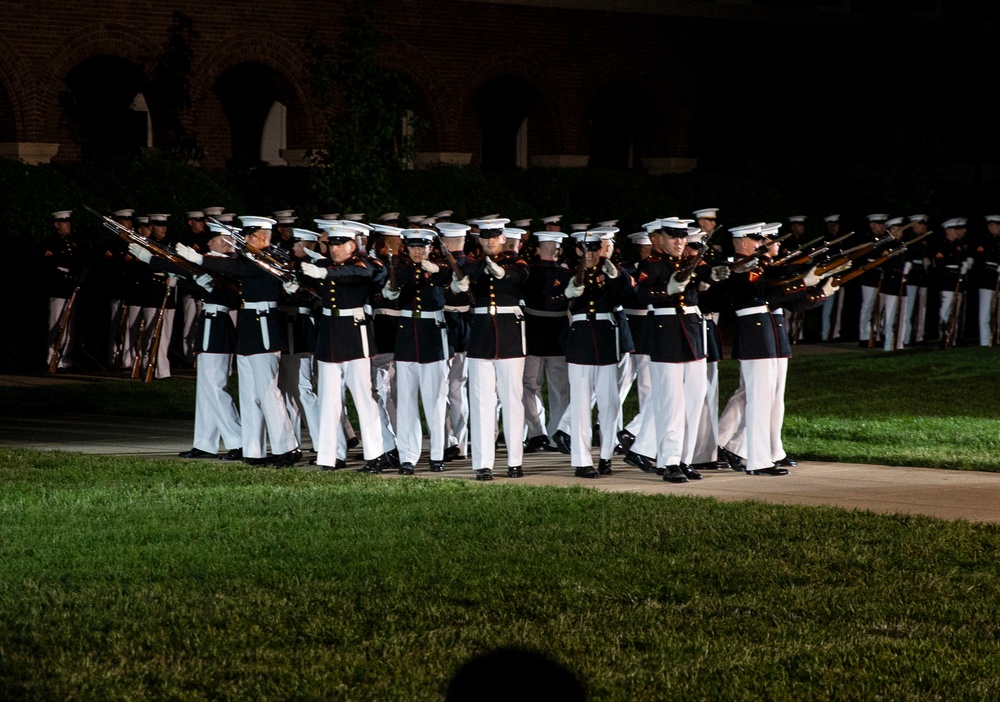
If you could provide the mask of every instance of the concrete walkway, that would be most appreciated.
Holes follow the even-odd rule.
[[[725,501],[754,500],[779,504],[822,505],[887,513],[921,514],[940,518],[1000,523],[1000,473],[992,473],[906,467],[891,467],[841,463],[803,462],[784,477],[752,477],[730,471],[706,471],[704,479],[680,485],[666,483],[656,476],[643,473],[614,458],[615,474],[595,480],[573,478],[567,456],[556,453],[537,453],[524,456],[525,478],[513,481],[505,477],[505,467],[497,469],[495,482],[482,484],[484,489],[507,481],[525,485],[580,486],[606,491],[705,496]],[[191,447],[193,421],[164,422],[88,415],[45,418],[9,418],[0,424],[0,445],[4,446],[113,455],[130,455],[167,459]],[[418,466],[417,476],[429,479],[473,479],[469,460],[450,462],[443,474],[430,474],[425,463]],[[354,450],[349,466],[358,469],[362,463]],[[503,451],[499,451],[497,466],[503,466]]]

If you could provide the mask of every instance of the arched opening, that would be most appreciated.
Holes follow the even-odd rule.
[[[272,68],[256,62],[238,64],[225,72],[213,83],[213,89],[221,104],[229,125],[232,144],[232,150],[229,165],[235,167],[259,166],[263,164],[280,165],[286,163],[281,155],[287,144],[288,105],[292,104],[290,87],[282,75]]]
[[[485,170],[498,170],[528,167],[528,118],[538,98],[537,92],[533,86],[518,76],[509,75],[495,78],[480,88],[472,102],[480,120],[482,141],[481,167]]]
[[[429,109],[424,96],[407,76],[398,72],[394,74],[400,85],[401,115],[398,125],[393,137],[394,154],[403,168],[412,170],[415,166],[415,156],[418,151],[424,150],[430,128]]]
[[[64,107],[68,121],[78,140],[85,158],[107,156],[137,155],[143,147],[151,146],[151,137],[149,113],[141,94],[143,81],[140,68],[123,58],[109,55],[90,57],[70,71],[65,80],[68,90],[63,97]]]
[[[596,93],[586,113],[590,127],[590,151],[588,165],[592,167],[619,169],[631,169],[638,162],[642,139],[647,131],[651,102],[640,87],[628,82],[620,81],[606,86]]]
[[[10,99],[9,95],[2,84],[0,84],[0,143],[12,142],[16,141],[16,123],[12,101]]]

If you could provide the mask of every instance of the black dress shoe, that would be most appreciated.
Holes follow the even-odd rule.
[[[346,461],[342,459],[335,459],[335,466],[321,465],[319,466],[320,470],[325,471],[334,471],[346,469],[347,467]]]
[[[599,459],[598,470],[599,475],[611,475],[613,472],[612,463],[610,459]]]
[[[356,447],[360,444],[360,440],[355,436],[347,439],[346,444],[348,451]]]
[[[693,464],[692,463],[690,467],[695,469],[699,471],[704,470],[716,470],[719,466],[718,462],[712,461],[714,462],[706,462]],[[724,466],[728,468],[728,462]]]
[[[390,461],[385,453],[372,460],[367,462],[361,469],[361,472],[369,474],[378,474],[391,467]]]
[[[553,435],[553,441],[554,439],[558,451],[563,454],[569,455],[572,453],[570,443],[570,437],[565,431],[558,430]]]
[[[455,460],[461,457],[461,451],[460,447],[456,446],[449,446],[444,450],[443,457],[443,462],[449,462]]]
[[[177,455],[181,458],[189,459],[206,458],[218,458],[218,454],[204,451],[197,448],[193,448],[188,451],[182,452]]]
[[[415,469],[414,465],[408,462],[404,462],[399,466],[398,471],[400,475],[414,475]]]
[[[263,466],[270,465],[273,460],[267,457],[249,457],[242,460],[249,465],[254,466]]]
[[[745,469],[742,457],[720,446],[718,449],[718,453],[728,464],[731,470],[738,471],[742,471]]]
[[[531,437],[525,441],[523,452],[526,453],[534,453],[544,449],[548,444],[548,437],[544,434],[539,436]]]
[[[617,437],[620,445],[625,452],[629,451],[635,440],[635,436],[630,432],[624,429],[617,433]]]
[[[687,483],[689,479],[682,470],[680,465],[674,465],[666,466],[663,475],[663,480],[667,482],[676,483]]]
[[[788,468],[797,466],[797,461],[787,456],[782,459],[775,462],[776,466]]]
[[[241,448],[234,448],[219,456],[219,459],[225,461],[232,461],[243,460],[243,453]]]
[[[581,478],[594,479],[599,478],[600,473],[591,466],[585,466],[581,467],[575,467],[575,477]]]
[[[515,466],[513,467],[508,467],[507,472],[507,477],[512,478],[520,478],[524,477],[523,470],[521,466]]]
[[[789,475],[789,470],[775,466],[760,469],[746,470],[746,475],[757,476],[776,476]]]
[[[385,458],[387,459],[390,466],[399,470],[400,466],[400,461],[398,451],[398,449],[392,449],[384,454]]]
[[[432,472],[444,472],[445,470],[444,461],[435,461],[431,460],[429,464],[430,470]]]
[[[680,468],[683,474],[690,480],[702,480],[702,475],[694,467],[686,464],[680,464]]]
[[[302,451],[297,447],[290,451],[273,457],[272,461],[272,465],[277,468],[289,467],[295,465],[302,457]]]
[[[478,481],[493,481],[492,469],[485,469],[475,470],[475,479]]]
[[[627,464],[638,468],[645,473],[651,473],[655,472],[655,467],[647,457],[641,455],[631,451],[627,451],[623,461]]]

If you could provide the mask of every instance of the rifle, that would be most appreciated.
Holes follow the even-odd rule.
[[[964,274],[960,274],[957,280],[952,300],[949,307],[949,313],[948,322],[942,342],[941,348],[952,348],[954,345],[954,338],[958,323],[959,299],[961,294],[961,288],[964,281]]]
[[[58,366],[62,353],[62,348],[65,337],[70,321],[71,311],[75,301],[80,286],[76,286],[61,314],[51,360],[48,369],[48,373],[53,374],[57,372]]]
[[[148,361],[144,382],[148,383],[153,380],[156,368],[158,351],[161,341],[163,324],[166,306],[171,292],[171,286],[167,283],[164,296],[158,311],[150,348],[149,363]]]
[[[248,243],[241,229],[222,223],[211,216],[206,219],[228,231],[233,240],[236,251],[242,256],[284,283],[295,283],[303,290],[317,298],[322,299],[323,295],[313,282],[308,281],[296,272],[295,268],[290,268],[291,261],[285,261]],[[276,251],[281,250],[271,247]]]
[[[586,273],[586,250],[580,256],[578,266],[574,276],[574,282],[577,287],[584,285]]]
[[[388,267],[389,287],[392,292],[397,292],[398,288],[396,278],[394,267],[393,255],[390,249],[387,254],[388,262],[387,269]]]
[[[803,244],[798,248],[771,262],[771,266],[776,266],[783,265],[790,262],[794,258],[804,257],[807,261],[809,256],[802,253],[810,247],[822,241],[822,237],[818,237]]]
[[[835,285],[839,287],[845,283],[869,271],[882,265],[891,258],[903,253],[911,246],[929,236],[932,232],[929,231],[907,242],[902,243],[899,247],[883,253],[880,257],[861,266],[834,277]],[[820,266],[816,268],[815,273],[820,275],[824,272],[827,272],[835,267],[827,264],[821,273]],[[872,246],[872,244],[866,244],[862,246]],[[883,240],[880,240],[874,244],[877,244]]]
[[[133,379],[139,379],[141,374],[142,346],[142,340],[145,332],[146,322],[143,317],[140,322],[134,346],[134,357],[130,377]]]
[[[884,237],[873,242],[862,243],[843,252],[841,256],[817,267],[815,273],[820,275],[834,269],[842,266],[858,258],[871,252],[885,244],[896,240],[892,234],[889,234]]]
[[[771,245],[782,242],[789,237],[793,233],[789,232],[771,241],[766,241],[756,247],[752,253],[740,257],[728,265],[733,272],[744,272],[739,270],[748,264],[754,259],[758,259],[761,255],[765,254]]]
[[[869,337],[867,345],[869,349],[874,348],[879,317],[882,313],[881,294],[882,280],[881,277],[876,287],[875,298],[870,320]]]
[[[464,273],[458,265],[454,257],[440,233],[437,233],[437,237],[442,253],[453,273],[453,275],[458,281],[467,276]],[[471,304],[475,302],[475,296],[470,290],[466,292]]]
[[[906,277],[902,275],[899,289],[897,310],[896,329],[892,350],[896,350],[901,349],[904,345],[902,335],[905,328],[904,322],[906,317],[905,310],[906,306],[905,299]]]
[[[805,248],[822,240],[822,238],[817,239],[805,245],[796,251],[792,252],[772,263],[773,267],[787,264],[796,265],[801,265],[809,262],[828,251],[834,245],[854,235],[854,232],[850,232],[823,244],[823,246],[809,253],[801,253]]]
[[[704,258],[709,250],[709,242],[717,229],[707,235],[703,242],[704,246],[698,254],[683,261],[679,265],[674,275],[675,279],[680,282],[687,280]]]

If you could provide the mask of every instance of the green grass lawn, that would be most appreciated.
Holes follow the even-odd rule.
[[[585,682],[594,700],[703,699],[996,699],[1000,693],[1000,558],[1000,531],[991,526],[815,508],[722,503],[690,497],[648,496],[467,481],[425,481],[185,462],[0,450],[0,700],[318,699],[397,700],[440,699],[456,667],[472,656],[504,644],[535,649],[561,661]]]

